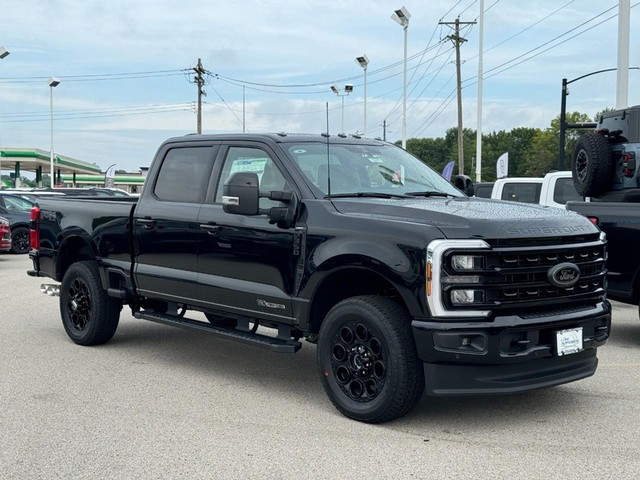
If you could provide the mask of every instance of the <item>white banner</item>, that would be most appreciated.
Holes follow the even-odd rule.
[[[508,151],[499,157],[496,164],[496,175],[497,179],[504,178],[508,177]]]

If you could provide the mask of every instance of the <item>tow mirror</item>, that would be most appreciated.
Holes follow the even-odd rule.
[[[256,173],[246,172],[237,172],[232,174],[223,187],[223,198],[222,196],[223,210],[227,213],[245,215],[259,215],[259,181]]]
[[[474,191],[474,187],[470,177],[466,175],[456,175],[454,183],[454,186],[464,193],[468,196],[473,196],[475,192]]]

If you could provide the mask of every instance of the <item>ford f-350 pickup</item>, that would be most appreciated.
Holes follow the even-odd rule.
[[[589,220],[571,211],[467,197],[414,156],[387,142],[343,136],[275,134],[239,135],[190,135],[166,141],[157,151],[140,198],[42,198],[30,216],[32,276],[50,277],[62,284],[43,285],[44,291],[59,292],[61,320],[71,340],[82,345],[105,344],[114,334],[124,304],[137,318],[193,329],[280,352],[296,353],[303,338],[317,345],[318,372],[326,393],[337,409],[348,417],[375,424],[405,415],[425,392],[434,395],[510,393],[566,383],[592,375],[597,367],[596,350],[609,338],[611,306],[606,299],[606,239]],[[203,311],[208,322],[189,317],[189,311]]]

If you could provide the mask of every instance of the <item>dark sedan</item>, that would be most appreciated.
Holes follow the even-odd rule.
[[[12,241],[11,252],[18,254],[28,253],[30,249],[30,244],[29,221],[31,208],[36,204],[19,196],[10,194],[0,193],[0,215],[9,221]]]

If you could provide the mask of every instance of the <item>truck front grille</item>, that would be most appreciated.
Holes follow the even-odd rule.
[[[444,304],[447,310],[481,309],[494,310],[522,309],[527,307],[538,308],[554,308],[600,301],[604,298],[606,285],[606,247],[602,239],[588,242],[528,247],[518,247],[501,246],[470,252],[450,251],[445,254],[442,283]],[[571,269],[577,268],[579,272],[578,280],[570,285],[559,285],[553,278],[553,269],[560,264],[569,265]],[[455,255],[474,255],[482,260],[475,260],[474,268],[462,270],[456,269],[452,260]],[[456,289],[474,293],[465,294],[464,298],[474,299],[468,305],[454,304],[451,298],[459,298],[451,295]]]

